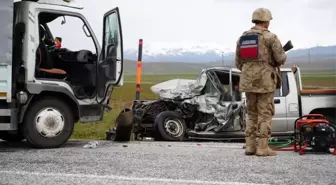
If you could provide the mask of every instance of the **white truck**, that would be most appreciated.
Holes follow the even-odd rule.
[[[118,7],[106,12],[103,18],[103,39],[101,47],[93,30],[83,13],[83,7],[76,4],[70,0],[25,0],[14,2],[10,0],[0,0],[0,22],[2,27],[0,33],[0,138],[7,141],[20,141],[24,139],[34,147],[41,148],[50,148],[59,147],[66,143],[71,136],[76,122],[93,122],[103,119],[104,111],[112,108],[108,106],[110,96],[114,87],[123,86],[123,45],[121,24]],[[53,31],[48,25],[56,20],[62,19],[59,25],[66,24],[66,16],[81,21],[80,29],[91,41],[96,51],[84,49],[73,51],[59,46],[62,39],[53,35]],[[75,38],[77,33],[69,33]]]

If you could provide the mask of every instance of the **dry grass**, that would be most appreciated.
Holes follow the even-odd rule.
[[[336,88],[336,76],[334,76],[330,75],[332,76],[306,76],[302,77],[302,79],[303,87],[307,87],[308,88],[312,87],[327,88]]]

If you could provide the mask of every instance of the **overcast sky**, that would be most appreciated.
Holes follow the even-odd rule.
[[[163,46],[173,42],[177,45],[183,45],[183,43],[194,43],[203,45],[218,45],[224,48],[228,48],[233,49],[236,41],[242,32],[252,27],[251,18],[253,10],[259,7],[269,8],[273,14],[273,18],[269,29],[278,35],[283,45],[287,40],[291,39],[296,49],[320,45],[336,45],[336,0],[76,0],[85,7],[84,12],[100,39],[101,36],[102,18],[104,12],[117,6],[120,8],[125,49],[130,48],[136,48],[139,37],[144,39],[144,45],[156,45]]]

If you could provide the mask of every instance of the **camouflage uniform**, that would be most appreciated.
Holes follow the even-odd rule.
[[[280,42],[276,35],[272,33],[267,29],[256,25],[249,30],[244,32],[242,36],[238,39],[237,44],[235,62],[236,67],[242,72],[240,78],[239,88],[241,92],[245,92],[246,94],[248,114],[248,119],[245,132],[246,148],[245,154],[250,155],[255,154],[261,156],[273,156],[277,153],[273,151],[268,147],[268,138],[271,134],[271,127],[272,117],[274,114],[274,93],[276,89],[276,84],[281,82],[281,76],[277,70],[277,67],[284,64],[287,58]],[[254,11],[252,21],[270,21],[273,17],[268,9],[260,8]],[[256,146],[256,137],[259,137],[258,146]]]

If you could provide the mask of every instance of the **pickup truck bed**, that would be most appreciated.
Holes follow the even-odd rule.
[[[318,113],[322,114],[328,119],[330,123],[335,124],[336,110],[336,89],[305,89],[300,91],[301,101],[301,114]]]

